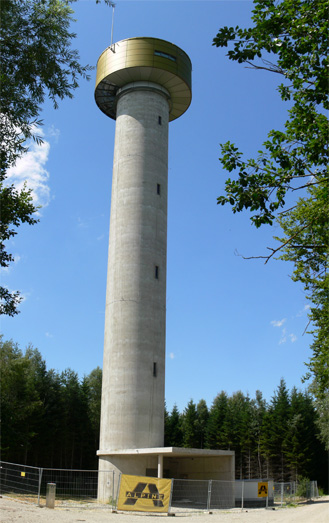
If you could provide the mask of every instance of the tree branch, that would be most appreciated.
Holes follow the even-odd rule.
[[[280,74],[285,75],[285,74],[282,69],[276,68],[278,69],[276,69],[269,67],[260,66],[256,65],[251,62],[247,60],[244,62],[247,63],[252,67],[245,67],[259,70],[265,70],[270,72],[274,72]],[[273,67],[277,67],[273,64],[272,63]],[[269,63],[270,65],[270,62]]]
[[[290,208],[285,210],[278,213],[278,215],[283,215],[289,212],[297,207],[297,205],[295,205]]]
[[[324,245],[296,245],[292,244],[291,247],[293,248],[297,248],[314,249],[326,249],[326,246]]]
[[[242,256],[244,260],[245,259],[266,259],[265,264],[267,264],[270,259],[280,250],[284,247],[294,238],[300,234],[300,232],[309,227],[310,223],[307,223],[304,227],[300,228],[296,233],[289,238],[288,237],[287,241],[282,244],[276,249],[270,248],[272,247],[266,247],[273,252],[270,255],[266,256],[258,256],[246,257]]]
[[[289,188],[293,191],[299,190],[305,188],[315,185],[317,185],[321,182],[317,181],[312,183],[311,182],[299,187],[293,188],[294,187]]]

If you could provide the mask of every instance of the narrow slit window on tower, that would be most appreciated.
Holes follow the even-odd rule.
[[[156,265],[155,268],[155,279],[159,279],[159,266]]]
[[[153,376],[156,377],[157,375],[157,363],[155,362],[153,362]]]
[[[158,116],[158,124],[161,125],[162,125],[162,117],[160,116]]]
[[[157,195],[160,195],[161,193],[161,185],[159,184],[157,184]]]

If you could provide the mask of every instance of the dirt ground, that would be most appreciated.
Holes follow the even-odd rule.
[[[151,515],[140,513],[112,513],[109,508],[61,508],[49,509],[45,507],[41,508],[34,505],[3,497],[0,501],[0,523],[74,523],[78,522],[95,523],[160,523],[162,518],[167,518],[167,515]],[[250,523],[329,523],[329,495],[310,503],[298,505],[297,507],[268,509],[246,509],[242,511],[238,509],[215,511],[211,514],[207,513],[176,513],[175,518],[186,518],[193,523],[229,523],[233,522]]]

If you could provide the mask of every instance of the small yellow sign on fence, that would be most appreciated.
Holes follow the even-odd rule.
[[[258,497],[267,497],[268,495],[268,482],[258,482]]]
[[[22,471],[21,473],[21,477],[25,477],[25,472]]]
[[[117,506],[117,510],[130,511],[159,512],[168,512],[170,499],[171,485],[172,480],[139,476],[123,475],[121,477],[120,488]]]

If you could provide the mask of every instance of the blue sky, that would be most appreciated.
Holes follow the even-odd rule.
[[[193,68],[192,84],[193,94],[192,104],[183,116],[170,124],[169,151],[166,401],[169,411],[175,402],[182,412],[191,398],[197,403],[202,397],[210,407],[215,395],[224,389],[229,395],[238,390],[253,397],[258,388],[269,401],[283,376],[288,387],[305,388],[300,379],[307,370],[304,364],[310,357],[310,335],[303,334],[307,324],[307,303],[301,286],[291,281],[292,265],[273,260],[266,265],[260,260],[244,260],[237,252],[245,256],[262,255],[275,243],[271,237],[279,232],[275,226],[257,230],[251,226],[248,213],[233,215],[230,208],[216,205],[216,197],[222,194],[227,173],[221,169],[219,144],[229,140],[236,143],[248,158],[256,155],[269,130],[282,128],[288,110],[275,90],[280,78],[267,72],[253,71],[228,60],[225,49],[214,48],[211,41],[221,26],[250,26],[252,1],[117,1],[114,22],[114,41],[137,36],[148,36],[162,38],[178,45],[190,56]],[[1,328],[4,338],[15,340],[23,351],[29,343],[39,349],[49,368],[60,371],[70,367],[82,377],[102,365],[106,278],[112,166],[115,123],[100,112],[94,101],[95,71],[91,71],[91,82],[82,81],[73,99],[63,101],[57,111],[47,102],[42,112],[44,144],[40,147],[32,144],[29,152],[10,173],[10,180],[19,185],[25,178],[34,190],[36,202],[41,204],[40,223],[32,227],[23,225],[7,249],[15,255],[15,263],[2,274],[2,283],[13,290],[19,289],[24,296],[20,314],[13,318],[2,317]],[[112,10],[91,0],[80,0],[74,5],[77,22],[73,27],[78,36],[74,43],[84,64],[95,65],[100,54],[110,44]]]

